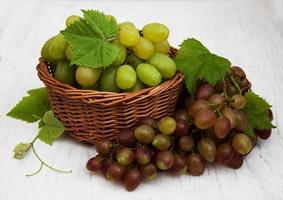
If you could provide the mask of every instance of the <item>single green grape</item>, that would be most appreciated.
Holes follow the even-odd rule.
[[[69,61],[70,59],[70,62],[73,56],[73,52],[71,46],[70,45],[66,48],[65,53],[65,54]]]
[[[138,65],[136,69],[137,75],[140,81],[149,86],[155,86],[161,83],[161,74],[159,72],[153,65],[145,63],[142,63]]]
[[[119,32],[119,40],[122,45],[127,46],[135,46],[138,42],[140,37],[139,32],[136,28],[130,26],[126,26],[122,28],[121,28]]]
[[[154,51],[154,47],[152,43],[147,39],[143,37],[140,37],[139,41],[138,42],[133,48],[133,50],[135,54],[136,55],[140,58],[143,59],[147,59],[151,57],[153,55]]]
[[[102,74],[102,75],[100,79],[100,87],[101,91],[114,92],[119,92],[120,90],[116,84],[115,77],[116,77],[117,67],[109,66],[111,67],[106,68]]]
[[[125,27],[129,27],[136,28],[134,24],[132,22],[126,21],[118,24],[118,28],[121,29]]]
[[[74,66],[70,66],[70,65],[69,61],[63,60],[65,61],[59,61],[59,62],[56,67],[55,72],[55,79],[63,83],[70,84],[68,85],[73,85],[75,82],[75,76],[76,68]]]
[[[50,58],[49,51],[50,44],[51,44],[55,37],[56,36],[52,37],[46,41],[41,50],[41,57],[43,57],[45,61],[49,62],[53,62],[54,61]]]
[[[79,20],[80,18],[80,17],[76,15],[72,15],[68,17],[67,17],[66,21],[66,25],[67,27],[73,24],[74,22]]]
[[[63,35],[61,33],[57,35],[56,35],[54,39],[51,42],[49,46],[48,51],[49,58],[53,61],[57,61],[64,60],[66,58],[65,51],[68,46],[68,44]]]
[[[126,58],[127,52],[125,47],[119,44],[114,43],[113,45],[115,45],[118,49],[118,53],[116,58],[112,64],[115,66],[119,66],[125,62]]]
[[[167,40],[167,39],[169,35],[169,30],[165,25],[158,23],[150,23],[146,25],[145,25],[142,30],[144,37],[148,39],[153,42],[161,42]]]
[[[139,90],[145,88],[145,86],[142,82],[137,79],[135,86],[127,90],[124,90],[124,92],[131,92]]]
[[[161,118],[159,122],[158,123],[158,128],[160,132],[166,135],[170,135],[174,133],[176,129],[176,122],[174,118],[170,117],[166,116],[168,117],[165,117]]]
[[[167,40],[159,42],[157,42],[153,43],[154,49],[155,52],[158,53],[162,53],[167,55],[170,49],[170,46]]]
[[[137,76],[135,70],[129,65],[123,65],[119,67],[116,74],[116,83],[119,88],[124,90],[132,88],[136,84]]]
[[[99,68],[92,68],[81,66],[79,66],[76,71],[76,73],[75,75],[77,83],[81,86],[87,88],[93,86],[98,80],[99,79],[102,72],[103,71]]]
[[[166,79],[170,79],[171,78],[175,75],[176,71],[176,65],[173,59],[172,59],[168,56],[164,54],[160,53],[156,53],[147,61],[151,64],[157,68],[157,69],[160,73],[162,77],[162,78]]]

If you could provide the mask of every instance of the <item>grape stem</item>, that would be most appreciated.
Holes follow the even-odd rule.
[[[231,81],[240,95],[242,94],[242,92],[238,84],[234,78],[233,76],[228,75],[228,77]]]
[[[36,136],[35,140],[32,141],[31,146],[32,149],[34,154],[36,157],[41,163],[41,165],[39,169],[35,172],[31,174],[27,174],[26,176],[31,176],[35,175],[39,173],[43,167],[43,166],[47,166],[46,167],[57,172],[64,173],[71,173],[72,171],[73,170],[69,170],[67,171],[58,169],[49,165],[41,159],[37,152],[36,151],[34,147],[34,142],[35,142],[37,138]]]

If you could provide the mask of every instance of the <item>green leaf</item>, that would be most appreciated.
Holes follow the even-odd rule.
[[[61,136],[64,131],[64,127],[62,123],[55,117],[52,111],[47,111],[44,116],[43,119],[44,125],[41,126],[38,136],[39,139],[47,144],[52,145],[53,141]]]
[[[112,39],[116,36],[118,29],[116,20],[112,17],[109,17],[101,12],[92,10],[82,10],[84,18],[77,21],[63,31],[61,31],[65,38],[71,46],[73,50],[72,64],[80,65],[93,68],[102,67],[106,67],[110,65],[116,59],[118,52],[118,48],[114,45],[107,41]]]
[[[50,110],[50,106],[46,89],[44,88],[37,88],[39,89],[34,89],[27,92],[29,95],[25,97],[21,98],[23,99],[6,115],[8,116],[25,121],[31,123],[31,122],[35,122],[42,118],[45,112],[49,110]]]
[[[30,148],[31,147],[31,143],[20,143],[18,144],[17,144],[13,151],[14,153],[14,158],[20,160],[18,159],[22,159]]]
[[[248,126],[244,133],[250,136],[256,135],[255,134],[254,129],[266,129],[275,128],[275,127],[271,122],[268,116],[268,109],[272,107],[262,98],[256,94],[252,92],[248,92],[245,94],[246,104],[246,105],[243,110],[246,113],[248,121]]]
[[[226,73],[229,69],[231,64],[230,61],[225,58],[219,56],[211,53],[206,47],[204,47],[202,43],[195,39],[191,38],[184,41],[180,46],[181,47],[178,51],[175,60],[178,69],[182,71],[185,76],[186,87],[191,94],[193,94],[195,90],[196,86],[197,80],[202,79],[206,80],[210,84],[214,85],[220,80],[222,80]]]

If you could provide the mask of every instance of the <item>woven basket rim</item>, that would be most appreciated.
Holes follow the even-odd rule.
[[[62,83],[57,80],[50,74],[48,70],[48,66],[43,58],[39,58],[39,63],[36,68],[37,69],[39,78],[43,81],[46,86],[51,88],[61,95],[65,96],[66,98],[79,99],[87,103],[101,103],[105,106],[112,106],[119,103],[123,102],[126,100],[133,99],[137,98],[137,101],[150,95],[157,95],[170,88],[175,86],[181,82],[184,78],[183,74],[178,70],[175,75],[171,79],[167,80],[160,84],[156,86],[144,88],[136,91],[130,92],[121,92],[121,93],[101,91],[88,89],[79,89],[64,83]],[[176,52],[178,49],[171,47],[171,52]]]

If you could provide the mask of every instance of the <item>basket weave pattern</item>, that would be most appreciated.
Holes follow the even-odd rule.
[[[146,88],[144,89],[129,93],[117,93],[77,89],[69,85],[61,83],[54,78],[54,69],[50,66],[46,64],[42,58],[37,66],[38,76],[44,83],[47,89],[50,102],[51,102],[52,110],[64,125],[66,130],[77,140],[92,143],[96,140],[102,138],[111,138],[121,129],[134,127],[138,119],[150,116],[158,119],[167,115],[172,115],[176,105],[184,79],[183,75],[179,72],[171,79],[155,87]],[[171,48],[169,55],[174,58],[177,49]]]

